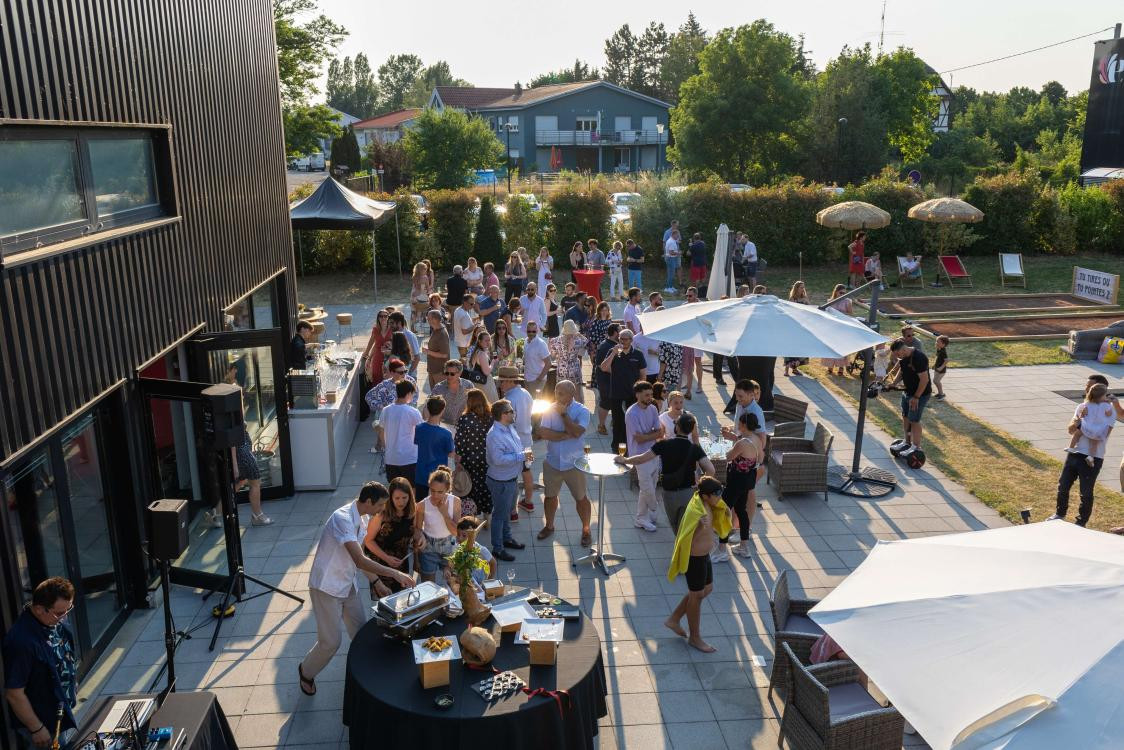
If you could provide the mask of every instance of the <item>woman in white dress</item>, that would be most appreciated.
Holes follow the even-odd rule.
[[[479,266],[475,257],[470,257],[467,261],[467,266],[464,270],[463,277],[468,286],[468,291],[478,295],[484,293],[483,282],[484,274],[483,269]]]
[[[492,337],[484,328],[478,328],[475,340],[470,346],[467,359],[467,368],[476,369],[486,377],[485,383],[474,383],[474,386],[484,392],[490,403],[498,399],[498,395],[492,371],[496,361],[496,356],[492,346]]]
[[[552,274],[554,263],[552,256],[550,256],[548,248],[544,246],[540,248],[539,254],[535,261],[538,272],[538,289],[545,290],[552,279]]]

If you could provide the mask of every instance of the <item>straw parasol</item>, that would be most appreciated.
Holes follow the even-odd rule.
[[[917,220],[934,223],[976,223],[982,221],[984,215],[982,211],[963,200],[947,197],[943,197],[925,201],[910,208],[908,212],[908,217]]]
[[[816,216],[816,222],[825,227],[849,230],[872,229],[883,228],[890,224],[891,218],[889,213],[871,204],[860,201],[847,201],[826,208],[818,212]]]

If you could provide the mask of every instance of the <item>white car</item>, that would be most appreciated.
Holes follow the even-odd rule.
[[[727,184],[726,187],[732,192],[736,193],[740,192],[744,192],[752,190],[752,187],[746,184],[733,183],[735,184]]]
[[[511,197],[517,198],[522,200],[530,205],[533,211],[542,211],[542,206],[535,194],[529,193],[523,194],[511,194]]]
[[[631,209],[640,199],[640,194],[632,192],[619,192],[611,194],[610,199],[612,207],[611,222],[614,225],[630,221],[631,219]]]

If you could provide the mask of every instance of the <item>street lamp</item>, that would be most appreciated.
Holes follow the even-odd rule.
[[[837,121],[837,176],[837,186],[843,186],[846,182],[846,175],[843,168],[843,161],[842,157],[844,134],[848,121],[846,117],[840,117]]]
[[[514,128],[513,124],[509,121],[502,126],[506,133],[507,161],[507,191],[509,195],[511,192],[511,177],[510,134]]]
[[[661,144],[662,144],[665,127],[664,123],[657,123],[656,127],[657,131],[657,172],[662,172]]]

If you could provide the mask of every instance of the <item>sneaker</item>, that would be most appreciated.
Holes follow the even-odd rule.
[[[902,458],[907,457],[913,453],[918,450],[918,447],[911,444],[899,452],[898,456]]]
[[[1050,515],[1046,520],[1047,521],[1058,520],[1064,520],[1064,516],[1059,515],[1055,513],[1055,514]]]
[[[702,394],[703,390],[700,384],[696,388],[695,393]]]
[[[519,502],[519,507],[523,509],[529,513],[534,511],[535,506],[531,501],[524,499]]]
[[[204,525],[211,528],[223,528],[223,520],[221,514],[217,512],[205,511],[203,515],[204,519]]]
[[[649,532],[653,532],[657,531],[656,525],[647,519],[636,519],[633,525],[637,528],[641,528]]]
[[[710,559],[712,563],[729,561],[729,552],[726,544],[720,544],[710,553]]]
[[[649,512],[648,519],[653,526],[658,526],[658,512],[654,510]]]
[[[933,397],[937,400],[944,400],[946,396],[946,394],[937,394]]]
[[[259,514],[251,514],[251,526],[267,526],[272,524],[275,522],[269,517],[263,513]]]
[[[752,557],[752,551],[748,544],[749,543],[742,543],[733,547],[734,554],[740,557],[747,558]]]
[[[908,441],[904,439],[899,439],[892,442],[889,446],[891,450],[898,450],[904,448],[908,445]]]
[[[519,521],[519,515],[518,511],[513,511],[510,516],[510,521],[515,522]]]

